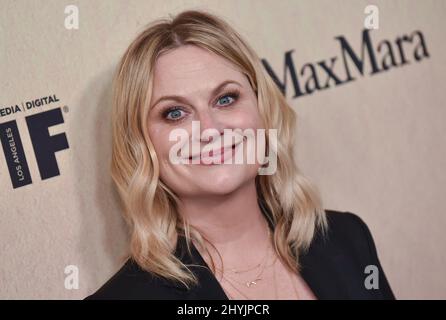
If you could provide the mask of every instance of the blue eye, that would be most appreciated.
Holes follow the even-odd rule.
[[[177,120],[182,117],[182,113],[183,111],[179,108],[173,108],[171,109],[166,111],[164,115],[164,117],[168,120]]]
[[[238,98],[239,94],[236,92],[231,92],[222,96],[217,99],[217,102],[221,102],[224,105],[228,105],[232,103]]]
[[[231,96],[225,96],[221,98],[217,101],[224,103],[222,104],[227,104],[231,102],[228,100],[233,99]]]

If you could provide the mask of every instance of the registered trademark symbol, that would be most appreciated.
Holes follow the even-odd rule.
[[[69,107],[66,105],[63,106],[63,111],[66,113],[70,112],[69,111]]]

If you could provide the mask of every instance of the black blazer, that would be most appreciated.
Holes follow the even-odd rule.
[[[380,263],[372,236],[367,226],[362,219],[353,213],[330,210],[326,210],[328,223],[328,232],[325,239],[317,232],[308,251],[300,256],[301,268],[301,275],[318,299],[395,299]],[[185,240],[180,236],[175,254],[186,264],[195,263],[202,267],[190,267],[199,279],[199,285],[194,287],[189,290],[181,284],[158,277],[139,268],[133,260],[129,259],[120,270],[97,291],[85,299],[228,299],[223,289],[208,267],[196,248],[192,244],[192,255],[187,254],[185,248]],[[364,283],[366,278],[369,274],[364,272],[367,265],[375,265],[378,269],[379,289],[367,289]]]

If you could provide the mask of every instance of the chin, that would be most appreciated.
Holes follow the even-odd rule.
[[[171,170],[163,170],[167,175],[161,175],[161,180],[165,181],[166,184],[171,187],[173,191],[179,195],[187,196],[198,195],[203,196],[210,195],[225,195],[235,191],[247,183],[254,180],[257,175],[259,165],[249,165],[221,164],[219,165],[184,165],[179,168],[178,167],[168,168]]]
[[[235,191],[241,186],[242,186],[245,181],[238,180],[232,179],[233,180],[222,182],[223,183],[216,181],[204,181],[206,182],[200,184],[199,188],[202,190],[202,194],[205,196],[206,195],[224,195],[229,194]]]
[[[249,181],[254,180],[257,174],[257,169],[253,167],[242,165],[244,166],[224,165],[217,165],[210,167],[206,167],[200,168],[200,173],[197,172],[197,179],[193,182],[203,190],[203,193],[221,194],[222,195],[230,193],[236,190]]]

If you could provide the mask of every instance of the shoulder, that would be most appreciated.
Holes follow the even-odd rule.
[[[369,228],[362,218],[360,218],[357,214],[347,211],[343,212],[334,210],[325,210],[327,219],[327,231],[322,241],[333,246],[336,246],[338,250],[343,252],[348,251],[360,256],[367,256],[371,259],[376,259],[376,248]]]
[[[326,270],[331,270],[333,277],[338,277],[338,281],[344,281],[344,290],[348,291],[348,296],[363,299],[377,298],[380,299],[395,299],[395,298],[379,259],[375,243],[369,228],[362,218],[351,212],[344,212],[332,210],[325,210],[327,219],[327,229],[325,234],[320,232],[316,235],[310,248],[311,255],[315,262],[325,264]],[[380,275],[376,281],[378,290],[366,290],[364,286],[365,278],[368,274],[370,266],[374,268],[376,274]]]
[[[350,212],[346,211],[342,211],[330,210],[325,210],[328,224],[329,223],[330,228],[341,229],[348,231],[359,231],[366,226],[365,222],[357,214]]]
[[[97,300],[128,299],[168,299],[177,298],[175,295],[175,290],[165,285],[165,280],[155,276],[139,267],[134,260],[128,259],[122,267],[104,284],[96,291],[92,294],[86,297],[85,300]]]
[[[356,214],[351,212],[345,211],[345,212],[333,210],[325,210],[327,219],[328,227],[328,236],[336,240],[342,241],[351,240],[370,240],[371,233],[369,228],[363,219]]]

